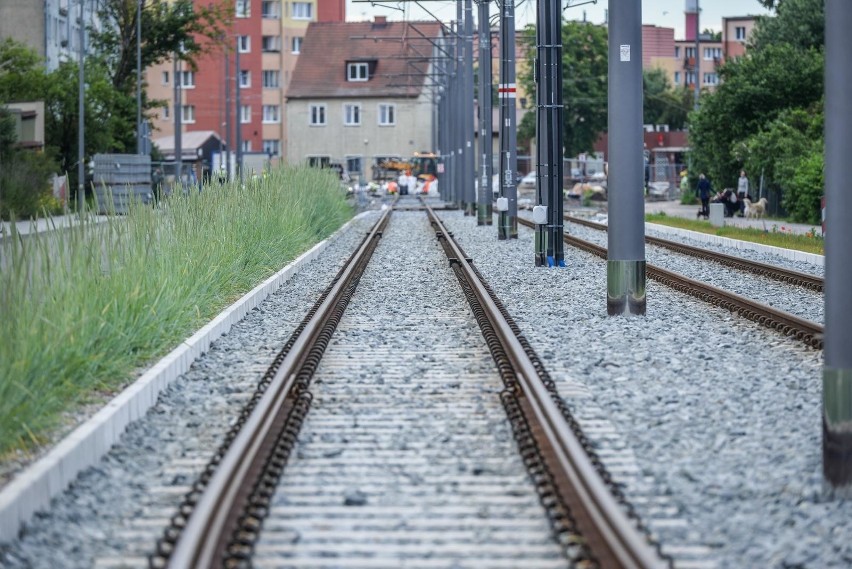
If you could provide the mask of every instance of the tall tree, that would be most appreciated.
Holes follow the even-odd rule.
[[[770,123],[786,110],[792,108],[810,108],[821,99],[823,92],[823,72],[824,58],[822,52],[815,49],[802,51],[787,44],[777,44],[751,52],[744,57],[728,62],[720,68],[721,83],[714,93],[703,96],[700,110],[690,115],[690,143],[693,149],[694,168],[710,175],[717,187],[733,186],[744,158],[738,151],[738,145]]]
[[[685,125],[688,114],[693,105],[691,92],[687,93],[683,88],[673,88],[668,79],[666,72],[660,69],[651,69],[643,72],[643,123],[648,124],[667,124],[672,129],[682,129]]]
[[[825,42],[825,17],[824,0],[785,0],[772,5],[776,10],[776,15],[761,17],[750,39],[750,49],[761,49],[771,45],[786,44],[798,49],[806,50],[813,48],[821,48]]]
[[[571,156],[592,150],[594,143],[607,127],[607,31],[605,27],[577,21],[564,21],[562,26],[563,60],[563,135],[565,156]],[[529,25],[522,33],[519,40],[527,43],[527,64],[518,78],[533,101],[536,88],[533,76],[535,49],[535,28]],[[519,126],[519,139],[532,138],[535,134],[535,113],[527,113]]]
[[[217,48],[232,23],[234,2],[226,0],[212,0],[205,6],[190,0],[102,0],[98,14],[103,24],[100,31],[92,30],[93,58],[107,75],[112,87],[119,96],[112,98],[111,112],[118,114],[111,119],[118,124],[125,124],[126,128],[116,130],[110,150],[122,152],[134,149],[136,136],[136,106],[133,100],[136,91],[137,1],[141,1],[142,26],[141,69],[170,60],[176,52],[191,69],[196,69],[196,61],[199,56]],[[153,102],[149,101],[143,90],[142,101],[143,109],[151,108]]]

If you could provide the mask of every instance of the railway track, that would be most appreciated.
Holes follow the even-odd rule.
[[[817,349],[822,349],[823,341],[823,326],[781,310],[766,305],[722,289],[647,263],[646,268],[648,277],[670,287],[706,302],[728,310],[748,319],[778,331],[787,336],[792,336]],[[607,259],[607,251],[605,247],[578,238],[566,233],[562,236],[565,243],[602,258]],[[531,221],[519,217],[519,223],[530,228],[535,227]]]
[[[735,269],[752,273],[819,292],[823,292],[824,279],[820,277],[801,272],[741,258],[714,251],[688,245],[665,239],[651,236],[645,236],[645,242],[674,252],[693,257],[718,263]],[[603,231],[607,231],[606,225],[584,219],[565,215],[564,220],[589,228]]]
[[[387,210],[284,348],[229,435],[176,513],[150,561],[152,567],[345,566],[396,567],[405,558],[414,566],[511,566],[562,567],[569,561],[588,567],[665,567],[670,561],[660,556],[637,520],[626,512],[623,501],[560,400],[542,364],[441,221],[429,210],[430,222],[480,328],[478,340],[455,332],[471,325],[457,293],[429,280],[442,272],[425,262],[430,244],[421,244],[423,263],[419,273],[429,292],[419,290],[409,274],[401,286],[412,286],[422,298],[422,313],[397,308],[390,301],[400,293],[377,287],[368,276],[393,265],[367,266],[387,230],[392,209]],[[441,328],[447,341],[434,346],[417,346],[418,329],[428,326]],[[445,361],[471,361],[463,377],[447,375]],[[367,303],[367,311],[348,314],[347,305]],[[381,245],[385,261],[393,258],[392,244]],[[476,343],[492,352],[490,358],[471,350]],[[499,372],[482,373],[492,357]],[[511,435],[506,428],[500,405],[511,420]],[[405,239],[406,230],[396,227],[394,239]],[[381,330],[377,320],[388,321],[389,330]]]

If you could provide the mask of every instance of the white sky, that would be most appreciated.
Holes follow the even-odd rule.
[[[416,19],[432,20],[431,16],[412,1],[399,2],[398,0],[373,0],[380,5],[373,6],[369,3],[347,0],[347,20],[371,19],[375,15],[386,15],[389,20]],[[700,26],[702,30],[708,28],[721,31],[721,20],[723,16],[738,16],[764,14],[770,13],[755,0],[700,0],[701,10]],[[686,0],[642,0],[642,15],[643,23],[675,28],[675,38],[679,39],[684,37],[684,9]],[[566,9],[563,13],[567,19],[583,20],[584,11],[588,21],[603,24],[609,1],[625,1],[623,0],[599,0],[583,5],[578,5],[587,0],[562,0],[563,6],[569,1],[574,7]],[[423,0],[422,6],[445,23],[456,19],[456,2],[452,0],[443,1]],[[516,0],[516,16],[519,28],[529,22],[535,22],[536,0]],[[491,6],[492,17],[496,12],[496,6]],[[474,15],[478,11],[474,3]]]

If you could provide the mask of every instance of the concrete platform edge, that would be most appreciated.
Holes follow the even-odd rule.
[[[740,240],[706,234],[689,230],[651,223],[646,223],[646,228],[655,230],[663,234],[686,237],[707,243],[717,244],[727,248],[743,250],[747,249],[776,255],[791,260],[807,262],[819,266],[824,266],[824,256],[795,250],[776,247]]]
[[[65,490],[81,471],[96,464],[118,439],[129,424],[145,415],[148,409],[156,403],[159,393],[178,377],[187,371],[194,360],[208,349],[212,342],[293,276],[301,267],[314,259],[356,220],[371,213],[365,212],[354,217],[328,238],[314,246],[232,304],[144,373],[133,383],[124,389],[94,415],[77,427],[42,457],[19,473],[0,491],[0,543],[15,540],[21,527],[37,512],[47,509],[52,498]]]

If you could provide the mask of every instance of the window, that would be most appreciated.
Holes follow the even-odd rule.
[[[263,86],[265,88],[278,88],[280,85],[280,72],[277,70],[265,70],[262,72]]]
[[[238,51],[241,53],[249,53],[251,49],[251,44],[250,40],[251,40],[250,36],[246,35],[241,35],[237,37],[238,41]]]
[[[344,104],[343,108],[344,112],[344,125],[349,126],[356,126],[361,124],[361,104]]]
[[[292,38],[292,53],[295,54],[299,54],[301,49],[303,38],[298,36]]]
[[[683,50],[686,58],[691,58],[695,57],[695,47],[687,47]]]
[[[263,105],[263,123],[280,123],[280,105]]]
[[[161,119],[164,120],[168,120],[169,118],[170,113],[170,109],[168,105],[162,107],[162,112]]]
[[[194,105],[182,105],[182,123],[195,123],[195,109]]]
[[[311,104],[309,107],[309,111],[310,119],[309,124],[313,126],[322,126],[326,125],[326,104]]]
[[[276,139],[264,139],[263,142],[263,152],[267,155],[278,156],[280,152],[280,141]]]
[[[391,126],[395,124],[395,105],[391,104],[378,104],[378,124],[381,126]]]
[[[675,71],[677,72],[674,72],[674,83],[675,85],[679,85],[681,81],[681,74],[679,71]]]
[[[250,0],[236,0],[236,18],[246,18],[250,16]]]
[[[279,52],[281,49],[281,40],[280,36],[262,36],[262,52]]]
[[[326,156],[308,156],[308,165],[313,168],[325,168],[329,167],[330,163],[330,157]]]
[[[240,122],[244,124],[251,122],[251,105],[241,105],[240,110]]]
[[[303,19],[307,20],[311,19],[311,14],[312,4],[308,2],[292,2],[292,19]]]
[[[694,85],[695,83],[695,72],[686,72],[685,75],[685,83],[688,85]]]
[[[717,73],[705,73],[703,77],[703,83],[706,85],[716,85],[719,83],[719,79]]]
[[[721,48],[704,48],[704,60],[710,60],[717,59],[721,58],[722,52]]]
[[[360,174],[362,171],[362,156],[346,156],[346,170],[351,174]]]
[[[194,71],[179,71],[177,76],[179,79],[181,88],[195,88],[194,75]]]
[[[169,72],[167,71],[163,71],[162,74],[162,80],[161,78],[162,85],[168,85],[169,83]]]
[[[280,0],[264,0],[262,3],[262,18],[271,19],[280,19]]]
[[[252,145],[250,140],[246,140],[242,141],[242,151],[245,152],[251,152],[252,150]]]
[[[676,58],[680,58],[680,46],[675,46],[675,52],[674,57]]]
[[[736,27],[735,30],[735,36],[736,40],[743,41],[747,40],[746,39],[746,29],[743,25],[743,27]]]
[[[249,70],[240,70],[239,80],[239,84],[241,88],[246,88],[251,87],[251,74]]]
[[[368,64],[364,62],[359,63],[347,63],[347,81],[368,81]]]

